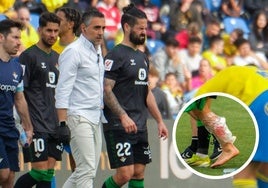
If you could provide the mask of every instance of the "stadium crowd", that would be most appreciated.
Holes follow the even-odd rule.
[[[132,2],[141,10],[146,14],[148,21],[148,27],[146,31],[147,36],[145,44],[139,46],[139,49],[145,53],[150,63],[150,67],[148,80],[158,106],[163,118],[170,119],[175,118],[182,106],[193,97],[200,86],[213,77],[219,72],[227,67],[235,65],[242,66],[254,66],[264,70],[268,69],[268,0],[161,0],[68,0],[11,0],[9,1],[3,1],[0,6],[0,20],[8,19],[13,20],[19,20],[23,25],[21,36],[22,45],[15,56],[20,56],[27,49],[37,43],[39,44],[45,42],[39,38],[37,32],[39,15],[45,12],[57,13],[58,10],[63,7],[69,7],[74,8],[82,14],[92,7],[96,8],[104,15],[105,19],[104,42],[101,50],[103,57],[116,45],[122,42],[124,35],[121,25],[121,18],[123,14],[123,8]],[[57,46],[51,47],[57,52],[56,48],[62,48],[62,50],[71,42],[78,39],[79,35],[85,31],[78,29],[72,29],[70,41],[64,41],[66,34],[64,29],[68,29],[68,23],[63,24],[63,19],[59,18],[57,26],[61,26],[59,35],[60,39],[54,41]],[[71,19],[76,16],[72,13],[68,13]],[[100,53],[96,56],[98,63]],[[76,22],[65,18],[71,22]],[[77,20],[76,24],[81,22]]]

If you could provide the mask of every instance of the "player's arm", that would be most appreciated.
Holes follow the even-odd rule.
[[[106,78],[104,80],[104,102],[115,115],[118,116],[121,121],[122,125],[127,133],[135,132],[136,134],[137,130],[137,127],[134,121],[127,115],[126,111],[122,108],[112,90],[115,84],[115,80],[114,80]]]
[[[25,99],[24,94],[23,92],[17,92],[16,91],[14,100],[16,109],[19,115],[22,122],[22,125],[25,130],[25,131],[27,135],[28,143],[30,144],[32,140],[33,131],[33,127],[31,122],[27,103]]]
[[[158,129],[159,137],[163,137],[164,139],[168,137],[168,131],[165,124],[164,123],[161,114],[159,110],[153,94],[150,89],[148,89],[147,102],[148,109],[151,114],[155,120],[156,120],[158,125]]]

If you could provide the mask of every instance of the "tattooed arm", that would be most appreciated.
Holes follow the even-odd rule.
[[[127,133],[135,132],[136,134],[137,130],[137,127],[134,121],[132,120],[121,106],[118,101],[112,90],[115,84],[115,80],[114,80],[106,78],[104,80],[104,101],[105,103],[115,115],[117,115],[121,121],[122,125]]]

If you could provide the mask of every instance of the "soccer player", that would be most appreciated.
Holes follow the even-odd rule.
[[[27,49],[20,55],[19,59],[25,70],[25,74],[23,79],[25,86],[25,95],[29,108],[30,115],[34,131],[33,142],[30,147],[23,150],[24,158],[24,162],[31,162],[32,169],[27,173],[21,176],[17,181],[15,185],[15,188],[21,187],[22,185],[26,188],[31,187],[35,185],[40,188],[51,186],[51,181],[54,175],[54,168],[57,160],[61,160],[61,156],[63,149],[63,144],[59,139],[59,135],[57,135],[58,121],[55,105],[54,95],[59,73],[57,69],[58,55],[56,52],[51,49],[52,45],[56,42],[58,36],[60,21],[58,17],[53,13],[45,12],[40,16],[38,32],[40,37],[38,42],[34,45]]]
[[[235,141],[235,137],[232,134],[230,130],[229,130],[224,117],[221,117],[211,111],[210,107],[210,103],[211,97],[205,97],[200,99],[199,99],[194,102],[189,106],[187,107],[185,111],[189,113],[195,120],[200,120],[204,125],[208,131],[214,135],[219,142],[222,147],[222,152],[219,157],[211,166],[213,168],[222,165],[228,161],[232,158],[238,155],[239,153],[238,149],[234,146],[233,142]]]
[[[19,152],[18,144],[19,132],[15,126],[15,122],[13,116],[13,106],[15,105],[16,109],[19,114],[22,121],[22,124],[26,132],[28,145],[32,140],[33,129],[30,118],[26,101],[24,96],[23,89],[23,72],[22,68],[18,62],[16,58],[12,58],[12,56],[16,55],[19,49],[21,44],[20,40],[21,36],[21,31],[23,26],[18,22],[10,20],[4,20],[0,22],[0,186],[3,188],[9,188],[13,187],[15,172],[19,170],[18,151]]]
[[[255,67],[245,66],[232,66],[225,69],[220,72],[214,77],[203,85],[200,89],[197,94],[203,94],[209,92],[221,92],[233,95],[241,100],[246,104],[247,104],[254,114],[258,124],[259,134],[259,143],[255,155],[249,165],[243,170],[234,177],[233,184],[235,188],[257,188],[257,180],[258,178],[259,188],[268,188],[268,174],[267,170],[268,162],[267,138],[268,132],[268,125],[267,127],[268,117],[267,112],[268,106],[267,102],[268,96],[268,72]]]
[[[147,163],[151,162],[151,153],[148,141],[148,136],[146,124],[147,116],[147,107],[152,115],[156,120],[158,127],[158,136],[165,138],[168,136],[168,131],[163,121],[152,93],[148,86],[148,76],[149,62],[145,54],[138,50],[138,46],[144,44],[146,38],[147,20],[145,13],[138,9],[132,3],[123,9],[123,14],[121,20],[124,36],[122,43],[112,49],[105,58],[104,99],[105,103],[104,114],[107,119],[108,123],[104,124],[104,134],[111,168],[116,169],[115,174],[107,179],[103,184],[103,188],[117,188],[122,186],[128,182],[128,187],[144,187],[144,172]]]
[[[78,37],[76,37],[78,33],[81,22],[81,16],[78,10],[68,7],[63,7],[59,9],[57,9],[56,14],[60,19],[60,27],[58,40],[56,42],[52,47],[53,50],[60,54],[64,50],[66,46],[73,42]]]

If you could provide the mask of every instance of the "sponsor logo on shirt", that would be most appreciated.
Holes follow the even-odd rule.
[[[54,72],[49,72],[48,75],[49,79],[49,83],[46,83],[46,87],[56,88],[56,83],[55,85],[56,78],[54,77],[56,77]]]
[[[9,92],[9,91],[14,92],[16,91],[16,86],[12,85],[8,85],[0,84],[0,90],[4,91]]]
[[[110,71],[112,67],[114,61],[110,59],[106,59],[104,63],[105,69],[106,71]]]
[[[138,76],[139,80],[135,80],[135,85],[148,85],[148,82],[147,81],[143,81],[147,78],[147,73],[145,69],[144,68],[140,68],[138,72]]]

